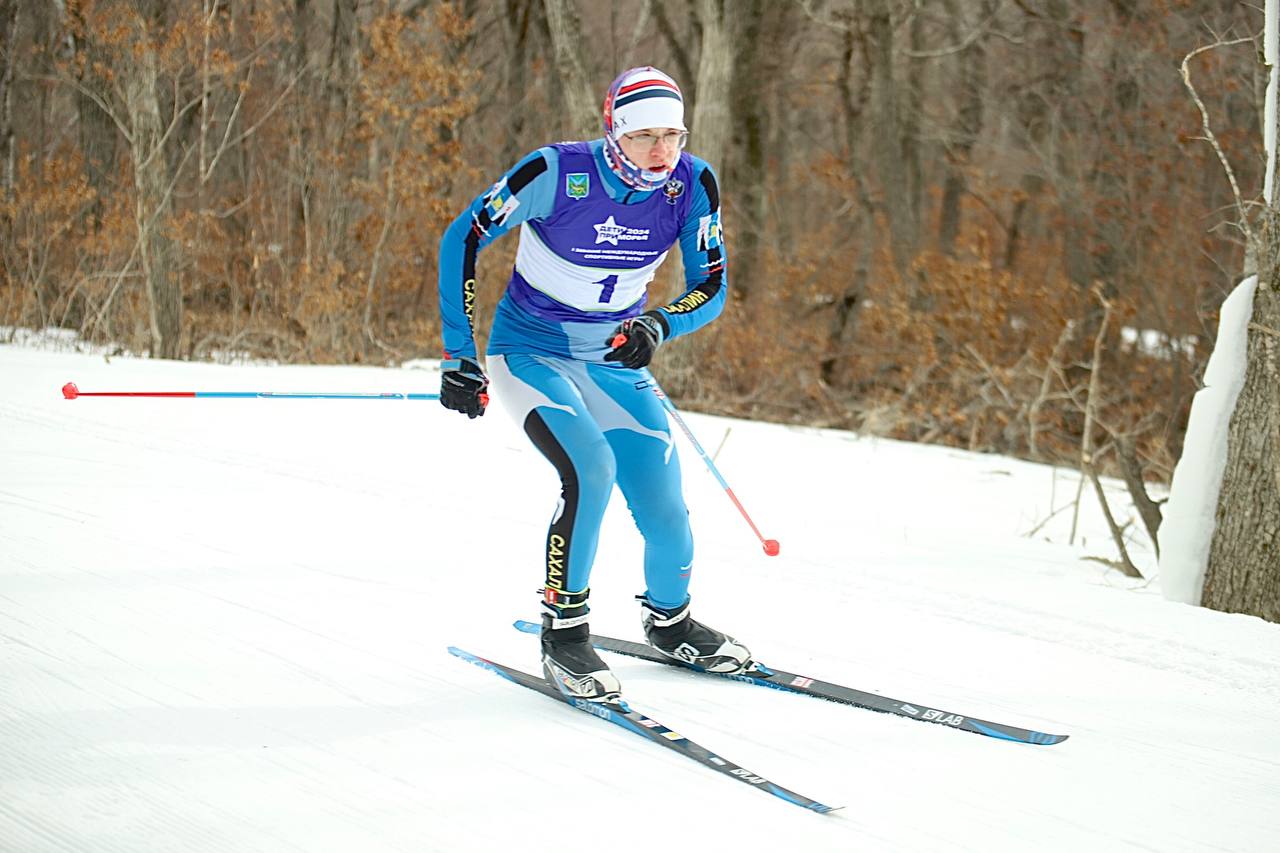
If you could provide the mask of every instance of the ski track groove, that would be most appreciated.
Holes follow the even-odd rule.
[[[85,844],[69,842],[49,828],[43,820],[30,816],[15,808],[4,798],[0,798],[0,814],[12,825],[26,830],[30,837],[47,842],[50,846],[37,848],[24,845],[20,847],[10,847],[6,845],[19,840],[11,837],[6,841],[7,833],[0,834],[0,839],[12,853],[44,853],[44,851],[63,851],[63,853],[96,853],[100,850],[125,850],[114,845],[106,848],[89,846]]]
[[[139,450],[165,453],[184,461],[192,460],[249,471],[264,477],[277,477],[340,491],[345,495],[358,494],[374,497],[384,497],[386,487],[391,486],[402,489],[413,485],[409,480],[380,481],[371,476],[362,476],[357,486],[348,481],[315,476],[316,465],[308,459],[289,466],[282,464],[279,456],[241,452],[233,453],[212,453],[205,444],[176,439],[151,437],[145,441],[139,441],[137,431],[131,428],[118,428],[99,423],[88,429],[85,421],[34,416],[0,404],[0,414],[5,414],[17,421],[60,430],[107,443]],[[370,479],[383,488],[369,488]]]
[[[9,491],[0,490],[0,505],[6,505],[28,510],[82,524],[90,520],[100,518],[100,516],[87,511],[17,494]]]
[[[368,813],[385,802],[386,786],[378,786],[378,802],[365,805],[351,805],[345,798],[333,796],[335,789],[348,797],[354,793],[348,788],[333,788],[324,781],[324,773],[332,771],[332,762],[356,768],[400,786],[400,804],[410,809],[419,802],[420,790],[417,782],[386,771],[358,757],[268,723],[259,724],[263,735],[272,735],[292,745],[283,748],[310,750],[331,760],[321,765],[303,755],[291,756],[278,749],[252,754],[248,745],[207,747],[180,760],[198,761],[220,755],[233,755],[254,763],[264,761],[287,772],[292,785],[310,791],[315,799],[328,803],[327,813],[340,813],[346,822],[365,835],[382,833],[367,824]],[[87,782],[84,759],[71,756],[98,753],[102,760],[129,760],[101,753],[103,744],[73,735],[48,719],[48,714],[38,712],[0,721],[0,732],[4,732],[0,754],[17,759],[9,766],[40,769],[39,778],[52,781]],[[155,776],[147,777],[150,784],[158,785],[168,802],[138,790],[137,785],[129,785],[131,795],[148,804],[149,819],[159,812],[168,819],[171,814],[185,814],[180,808],[157,810],[156,806],[189,802],[188,792],[179,784]],[[127,720],[139,710],[110,695],[45,670],[44,674],[75,688],[97,700],[96,704],[110,714],[117,714]],[[219,806],[205,797],[199,800],[201,807],[217,812],[217,825],[251,822],[246,815]],[[154,739],[158,733],[177,744],[189,739],[176,720],[159,733],[149,728],[147,738]],[[193,816],[173,826],[179,832],[168,837],[187,838],[204,823]],[[116,742],[133,742],[135,733],[111,729]],[[107,678],[104,683],[125,693],[145,695]],[[154,710],[182,710],[152,699]],[[38,747],[30,755],[12,745],[26,743]],[[96,850],[103,849],[87,842],[85,847],[64,847],[69,850]],[[49,750],[49,744],[58,744],[62,750]],[[398,845],[381,849],[412,849]],[[76,713],[103,715],[100,711]],[[289,844],[290,850],[306,850]],[[25,822],[36,827],[33,818]],[[409,714],[414,723],[421,721]]]
[[[256,655],[272,658],[305,679],[318,683],[362,707],[375,711],[380,716],[397,718],[408,727],[419,727],[423,721],[420,713],[390,705],[367,702],[356,691],[310,666],[258,644],[201,626],[196,630],[213,642],[231,643]],[[119,694],[137,697],[160,709],[175,710],[173,705],[128,683],[98,673],[98,684],[92,685],[65,677],[59,672],[32,664],[48,681],[61,683],[92,698],[98,704],[123,712],[129,707],[120,703]],[[263,723],[264,732],[272,732],[286,741],[315,750],[342,764],[356,768],[392,783],[400,788],[402,794],[416,802],[418,783],[397,773],[388,772],[356,755],[336,750],[313,739],[300,736],[272,724]],[[148,677],[150,682],[186,696],[196,702],[204,704],[216,703],[218,697],[197,694],[176,685],[135,664],[130,664],[135,672]],[[337,643],[333,638],[320,632],[312,631],[253,607],[243,606],[219,596],[212,596],[222,602],[239,606],[261,618],[282,622],[292,628]],[[137,621],[147,625],[154,619],[154,615],[131,609],[143,619]],[[104,649],[97,642],[87,642],[117,660],[126,660]],[[424,673],[400,665],[411,677],[420,678]],[[80,631],[66,632],[82,643],[87,640]],[[379,676],[379,680],[392,687],[404,686]],[[361,813],[349,810],[349,817],[356,819]],[[34,651],[52,654],[33,646]],[[324,795],[326,789],[320,788],[317,793]],[[444,679],[434,678],[436,682],[446,683]],[[363,650],[347,646],[358,653]],[[66,663],[55,656],[55,660]]]
[[[27,741],[40,745],[40,751],[34,756],[10,751],[24,759],[18,766],[45,769],[40,778],[48,784],[63,782],[96,788],[102,781],[87,772],[86,755],[106,761],[123,760],[119,757],[103,753],[98,743],[71,735],[39,716],[21,723],[21,731]],[[145,792],[135,781],[125,783],[125,793],[115,795],[128,804],[134,804],[145,808],[146,816],[140,824],[133,820],[131,834],[136,837],[142,827],[171,828],[175,831],[157,833],[166,839],[166,848],[177,839],[179,843],[197,838],[215,838],[204,821],[189,813],[193,799],[189,790],[165,777],[144,776],[148,785],[159,792]],[[42,835],[59,843],[59,849],[96,852],[103,849],[136,850],[147,849],[129,841],[123,846],[103,847],[104,842],[95,836],[73,846],[58,833],[66,817],[74,817],[77,830],[84,834],[80,825],[92,814],[115,815],[101,806],[81,806],[73,816],[65,804],[57,810],[57,817],[43,820],[34,816],[22,816],[26,825],[38,828]],[[243,815],[202,797],[197,800],[199,806],[210,811],[215,826],[227,826],[250,822]],[[29,737],[31,733],[40,729],[56,736],[36,742]],[[46,742],[65,744],[64,751],[55,753],[43,747]],[[130,776],[136,779],[142,774],[136,771]],[[302,850],[289,844],[290,849]],[[207,849],[201,846],[192,849]]]
[[[1138,666],[1147,671],[1160,670],[1169,671],[1250,693],[1280,697],[1280,671],[1272,661],[1196,645],[1163,635],[1159,636],[1126,626],[1038,607],[1022,599],[1016,606],[971,592],[960,586],[916,585],[912,590],[911,604],[934,618],[942,618],[1018,637],[1069,648],[1090,655],[1098,655]],[[885,590],[897,587],[892,578],[864,574],[860,581],[866,585]],[[1153,661],[1152,649],[1161,650]],[[1108,637],[1108,642],[1098,641],[1097,636]],[[1224,671],[1224,662],[1231,665]]]

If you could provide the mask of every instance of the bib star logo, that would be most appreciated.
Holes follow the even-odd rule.
[[[613,215],[610,215],[604,223],[597,224],[593,226],[597,232],[596,245],[604,242],[608,242],[617,247],[619,237],[625,233],[626,228],[617,224]]]

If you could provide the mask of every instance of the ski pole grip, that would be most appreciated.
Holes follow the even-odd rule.
[[[617,349],[627,342],[628,339],[626,335],[620,332],[610,342],[613,349]]]

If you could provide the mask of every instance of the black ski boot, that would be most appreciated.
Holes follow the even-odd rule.
[[[750,650],[732,638],[689,617],[689,601],[679,608],[671,609],[660,608],[650,602],[646,596],[638,596],[642,609],[643,626],[648,643],[662,654],[705,671],[720,673],[736,673],[746,671],[752,664]]]
[[[543,672],[549,682],[567,696],[595,702],[617,702],[621,696],[620,683],[589,642],[588,606],[584,603],[571,607],[562,607],[545,603],[542,619],[541,641]],[[563,615],[566,610],[574,615]]]

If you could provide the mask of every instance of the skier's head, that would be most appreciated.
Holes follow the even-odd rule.
[[[650,65],[626,70],[615,79],[608,89],[603,106],[605,158],[610,168],[628,185],[639,190],[653,190],[667,182],[687,139],[682,93],[672,78]]]

